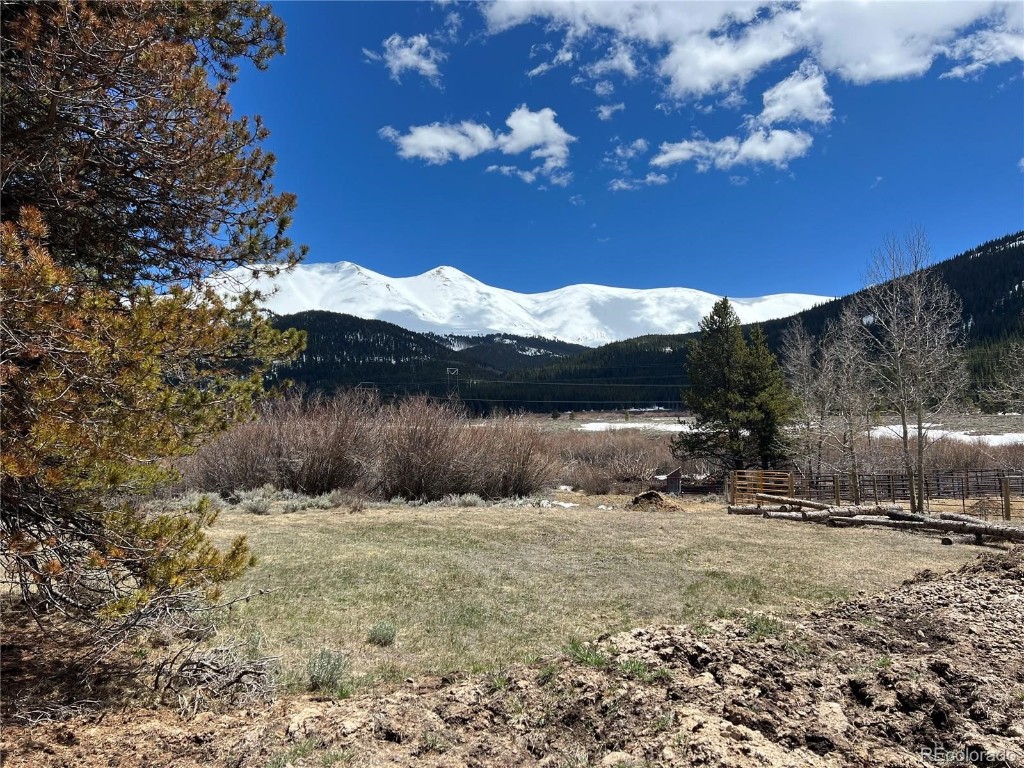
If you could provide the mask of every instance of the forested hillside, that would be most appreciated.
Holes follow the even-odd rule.
[[[419,334],[388,323],[325,312],[308,312],[276,319],[276,326],[304,329],[309,337],[307,352],[295,364],[279,369],[279,375],[325,391],[370,382],[386,396],[418,392],[444,394],[454,387],[469,407],[483,411],[499,408],[545,411],[663,406],[679,407],[681,389],[687,386],[685,348],[690,334],[646,336],[591,349],[561,342],[499,334],[476,338]],[[989,242],[932,266],[963,301],[971,371],[976,384],[990,380],[993,366],[1010,340],[1024,336],[1024,230]],[[797,317],[816,335],[857,293],[809,309],[791,318],[769,321],[761,325],[772,348],[778,350],[784,330]],[[448,368],[458,368],[458,376],[447,373]]]
[[[541,366],[563,356],[577,354],[586,347],[545,339],[529,339],[507,334],[495,334],[479,337],[444,336],[417,333],[387,322],[322,311],[309,311],[274,319],[275,327],[304,330],[308,337],[307,348],[294,363],[279,366],[274,376],[279,379],[289,379],[310,389],[330,392],[339,389],[361,385],[375,388],[387,396],[423,392],[435,395],[447,394],[450,388],[456,390],[468,380],[493,380],[505,373]]]

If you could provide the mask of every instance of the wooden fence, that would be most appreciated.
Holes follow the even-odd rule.
[[[807,477],[788,472],[753,470],[731,472],[726,493],[730,504],[755,504],[754,493],[769,493],[837,504],[880,504],[906,502],[909,498],[910,478],[906,473],[840,474],[826,474]],[[957,507],[966,512],[985,517],[1024,518],[1024,474],[999,470],[960,470],[928,473],[924,479],[925,508],[953,509]]]
[[[784,496],[793,496],[795,492],[794,479],[794,474],[790,472],[762,470],[736,470],[730,474],[727,486],[726,493],[728,502],[733,505],[756,504],[755,494],[772,494]]]

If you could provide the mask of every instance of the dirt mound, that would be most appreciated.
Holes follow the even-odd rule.
[[[168,711],[132,711],[3,730],[5,765],[14,766],[253,766],[387,765],[470,766],[794,766],[1015,766],[1024,762],[1024,547],[982,559],[948,575],[924,573],[889,592],[848,602],[789,624],[762,615],[697,627],[666,626],[621,633],[539,664],[472,679],[412,681],[383,698],[365,694],[340,702],[301,697],[282,699],[265,711],[205,714],[185,722]]]
[[[656,491],[647,491],[633,497],[631,501],[627,503],[626,508],[629,509],[641,509],[639,510],[654,508],[662,509],[675,507],[680,505]]]

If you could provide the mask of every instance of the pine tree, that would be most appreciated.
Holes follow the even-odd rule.
[[[2,398],[0,560],[28,607],[40,617],[62,615],[89,626],[91,642],[103,649],[174,614],[183,628],[189,611],[216,595],[220,583],[242,572],[250,558],[243,538],[221,553],[203,533],[214,517],[206,504],[181,513],[149,514],[123,501],[174,475],[168,462],[234,421],[249,416],[263,393],[263,375],[272,363],[294,356],[304,343],[301,333],[276,331],[261,314],[252,294],[227,304],[203,282],[210,273],[225,266],[286,267],[301,256],[285,235],[295,199],[272,190],[273,157],[260,148],[265,132],[258,122],[232,118],[226,95],[242,58],[261,68],[282,46],[281,22],[257,3],[127,2],[4,3],[0,5],[2,121],[2,222],[0,394]]]
[[[783,460],[782,427],[794,407],[777,361],[767,346],[764,335],[755,328],[748,343],[744,338],[740,322],[728,299],[723,297],[700,323],[698,337],[690,342],[688,353],[689,388],[683,392],[683,400],[697,417],[693,429],[680,433],[673,442],[673,451],[678,456],[695,456],[711,460],[723,469],[742,469],[754,464],[767,469]]]

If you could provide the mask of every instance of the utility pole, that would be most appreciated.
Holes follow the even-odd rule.
[[[449,367],[446,369],[447,383],[447,396],[449,400],[456,400],[460,398],[459,368]]]

